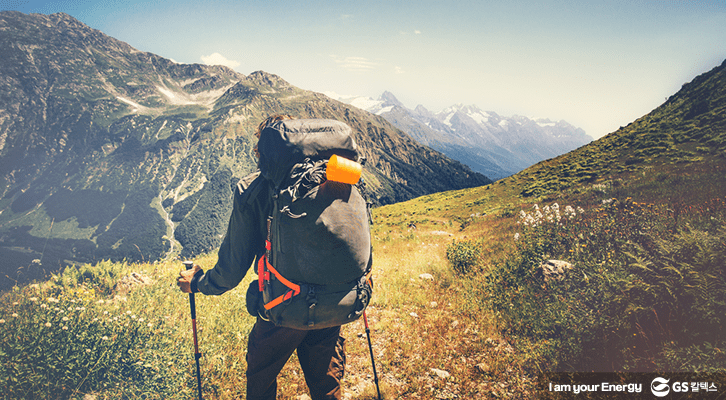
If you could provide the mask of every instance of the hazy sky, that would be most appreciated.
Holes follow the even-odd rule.
[[[473,104],[504,116],[520,115],[569,121],[597,139],[655,109],[687,82],[726,60],[726,1],[650,0],[597,1],[567,0],[453,1],[356,0],[296,1],[132,1],[112,0],[34,1],[0,1],[0,9],[42,13],[65,12],[96,29],[140,49],[183,63],[222,63],[244,74],[259,70],[274,73],[301,89],[377,98],[385,90],[392,92],[409,109],[419,104],[436,112],[456,103]]]

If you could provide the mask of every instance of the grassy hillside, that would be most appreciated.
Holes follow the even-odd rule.
[[[535,395],[537,374],[550,370],[655,370],[726,371],[722,330],[712,331],[722,323],[725,254],[726,186],[722,165],[701,164],[664,171],[624,175],[618,188],[595,183],[538,199],[517,196],[516,178],[482,188],[441,193],[374,210],[375,294],[369,313],[377,365],[385,398],[528,398]],[[173,283],[181,263],[169,261],[151,264],[103,263],[92,268],[70,269],[48,282],[17,288],[2,298],[0,331],[5,338],[0,353],[0,377],[11,398],[36,397],[80,398],[87,392],[102,398],[191,398],[195,388],[188,301]],[[245,313],[244,293],[251,274],[236,290],[219,297],[197,296],[205,396],[222,399],[241,398],[244,388],[246,338],[254,320]],[[364,329],[360,321],[344,327],[349,357],[345,386],[350,399],[373,399],[375,391]],[[571,261],[577,269],[560,282],[538,282],[532,272],[543,256]],[[280,399],[295,399],[306,390],[300,366],[292,359],[280,377]],[[558,202],[564,226],[543,223],[535,228],[523,227],[520,211],[533,215],[536,201],[546,222],[547,208]],[[607,365],[594,363],[583,340],[612,346],[614,356]],[[623,284],[627,294],[608,303],[588,304],[587,300],[607,297],[606,279]],[[703,331],[676,331],[678,318],[696,318],[700,312]],[[150,278],[149,285],[116,285],[134,272]],[[690,345],[679,354],[677,346],[656,349],[664,340]],[[660,262],[677,258],[681,277]],[[624,332],[613,341],[597,335],[608,329]],[[693,196],[697,187],[712,187],[712,197]],[[631,270],[643,266],[655,272],[636,278]],[[211,268],[214,254],[196,261]],[[577,211],[573,219],[564,216],[568,204]],[[686,293],[667,293],[678,285],[685,285]],[[655,308],[662,319],[657,324],[649,318]],[[561,304],[544,315],[533,311]],[[641,247],[615,248],[631,241]],[[592,312],[615,313],[591,319]],[[566,312],[575,302],[581,313]],[[666,243],[676,243],[671,250],[658,248]],[[651,233],[641,238],[645,225]],[[665,319],[668,306],[675,310]]]
[[[707,164],[720,163],[726,155],[726,60],[723,64],[685,84],[681,90],[652,112],[615,132],[565,155],[540,163],[518,174],[515,182],[522,187],[520,192],[522,196],[539,196],[575,186],[595,182],[618,185],[617,180],[632,173],[686,165],[694,163]]]
[[[721,386],[726,367],[726,320],[726,162],[724,150],[724,65],[690,83],[654,112],[591,145],[537,165],[514,176],[483,187],[439,193],[375,209],[373,231],[375,292],[369,313],[377,367],[386,399],[541,398],[536,378],[550,371],[649,371],[713,373]],[[195,385],[187,296],[178,291],[173,280],[182,266],[177,260],[147,264],[102,263],[94,267],[72,268],[46,282],[15,288],[0,300],[0,380],[9,398],[82,398],[87,392],[100,398],[193,398]],[[246,341],[253,319],[245,313],[244,292],[253,273],[236,290],[219,297],[197,296],[205,398],[230,399],[243,397]],[[366,338],[361,320],[344,327],[349,362],[344,383],[347,399],[374,399],[375,395]],[[302,373],[294,359],[284,368],[279,381],[281,399],[299,399],[306,390]],[[538,266],[551,258],[573,265],[558,276],[546,279]],[[125,285],[134,271],[149,284]],[[207,269],[215,263],[214,254],[196,260]]]

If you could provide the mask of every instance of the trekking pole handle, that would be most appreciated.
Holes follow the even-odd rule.
[[[194,293],[189,293],[190,304],[191,318],[196,325],[196,313],[195,300]],[[194,262],[192,261],[184,261],[183,263],[187,271],[193,268]]]

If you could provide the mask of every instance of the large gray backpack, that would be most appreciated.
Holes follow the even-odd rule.
[[[337,326],[357,320],[368,305],[372,290],[368,279],[372,265],[369,206],[361,193],[360,186],[326,180],[326,168],[332,154],[359,162],[358,150],[348,125],[334,120],[305,119],[300,120],[284,120],[273,123],[262,131],[258,145],[261,173],[274,186],[272,214],[268,220],[267,253],[257,261],[258,277],[257,288],[261,293],[260,302],[257,306],[259,315],[280,326],[306,330]]]

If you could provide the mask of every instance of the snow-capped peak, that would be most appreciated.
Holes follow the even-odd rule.
[[[379,113],[383,107],[384,100],[377,100],[370,97],[361,96],[343,95],[333,92],[329,91],[327,92],[323,92],[323,94],[331,98],[353,106],[372,113]]]

